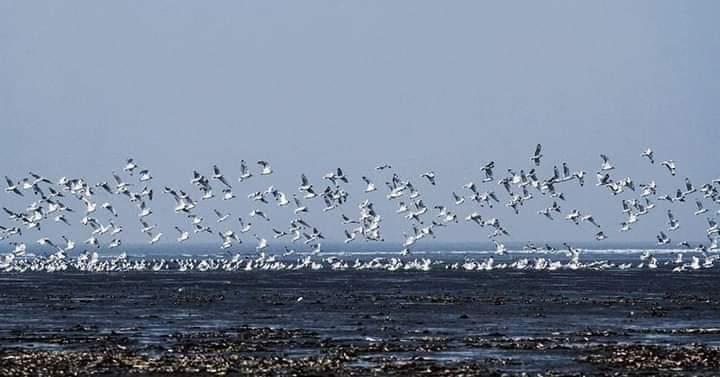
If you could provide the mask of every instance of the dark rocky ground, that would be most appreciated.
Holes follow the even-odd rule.
[[[682,275],[663,272],[426,272],[289,272],[81,274],[36,274],[0,275],[0,375],[26,376],[53,375],[232,375],[399,376],[578,375],[720,375],[720,274],[707,270]]]

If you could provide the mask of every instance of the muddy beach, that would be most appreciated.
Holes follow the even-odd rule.
[[[0,375],[264,375],[378,376],[509,375],[716,375],[720,367],[720,293],[717,272],[709,270],[685,275],[656,271],[629,272],[567,271],[551,273],[521,272],[339,272],[227,273],[9,274],[0,276],[0,315],[4,324],[0,330]]]

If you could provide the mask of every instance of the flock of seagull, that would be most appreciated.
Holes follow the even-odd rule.
[[[482,209],[505,206],[511,214],[520,215],[528,201],[543,198],[549,205],[536,212],[548,221],[559,220],[594,228],[594,239],[601,241],[608,238],[608,233],[592,215],[574,208],[563,212],[565,184],[585,187],[586,171],[571,171],[566,162],[553,166],[551,175],[542,178],[539,171],[543,161],[543,148],[539,143],[530,157],[528,169],[512,170],[496,178],[495,162],[491,161],[481,166],[479,183],[469,182],[446,194],[452,205],[426,205],[422,192],[426,188],[438,186],[441,180],[433,171],[427,171],[414,178],[402,177],[388,163],[375,167],[377,175],[385,178],[384,184],[376,184],[369,176],[361,176],[364,188],[356,205],[349,202],[355,199],[348,186],[350,179],[339,167],[314,181],[304,174],[299,175],[299,187],[283,191],[271,184],[264,190],[249,192],[246,197],[253,208],[245,219],[236,216],[216,204],[241,199],[236,193],[250,180],[268,180],[275,172],[268,161],[260,160],[254,170],[242,159],[240,163],[240,174],[235,181],[216,165],[205,175],[195,170],[190,181],[194,191],[164,186],[158,188],[150,171],[129,157],[122,168],[112,172],[112,181],[90,182],[82,178],[63,177],[53,180],[33,172],[18,181],[6,176],[5,194],[32,201],[25,209],[2,207],[11,225],[0,225],[0,242],[7,242],[12,249],[0,258],[0,271],[57,271],[71,269],[86,271],[236,270],[341,269],[427,270],[441,264],[444,268],[465,270],[520,269],[548,270],[561,269],[653,268],[668,266],[677,271],[711,268],[718,258],[720,227],[715,219],[720,198],[720,178],[696,188],[688,177],[673,194],[660,195],[655,181],[635,185],[632,177],[614,178],[615,167],[608,156],[601,154],[595,186],[607,188],[609,195],[620,196],[619,207],[625,217],[618,230],[626,233],[646,215],[657,210],[660,201],[666,202],[667,226],[657,232],[657,245],[672,245],[671,234],[680,228],[680,220],[673,211],[676,205],[694,203],[694,215],[707,217],[706,243],[691,245],[687,240],[676,244],[684,250],[662,264],[650,251],[642,254],[640,264],[615,264],[608,261],[581,262],[582,250],[565,243],[562,248],[529,244],[523,248],[537,254],[534,258],[520,257],[497,262],[492,255],[482,260],[467,258],[462,262],[450,263],[424,258],[408,257],[419,242],[436,238],[442,229],[464,221],[485,229],[495,245],[494,254],[501,256],[509,253],[502,241],[511,235],[501,218],[484,216]],[[124,252],[114,257],[101,257],[103,251],[123,248],[123,235],[127,233],[119,222],[118,200],[127,201],[136,208],[135,216],[138,231],[145,235],[149,246],[168,238],[152,220],[155,193],[173,198],[177,224],[173,225],[175,242],[183,243],[195,238],[212,237],[226,257],[195,258],[130,258]],[[384,242],[383,219],[373,204],[379,200],[398,203],[393,216],[402,216],[411,232],[404,233],[399,257],[349,261],[336,257],[320,257],[325,234],[305,216],[312,211],[335,217],[344,228],[344,242]],[[54,239],[38,236],[49,221],[71,227],[76,223],[88,236],[76,241],[66,235]],[[248,239],[253,240],[255,253],[243,255],[231,251]],[[658,164],[672,176],[676,176],[677,168],[674,160],[663,160]],[[288,216],[280,221],[269,215],[270,205],[282,209]],[[256,222],[271,224],[272,234],[264,236],[257,233]],[[656,164],[654,152],[648,148],[639,155],[651,164]],[[209,206],[215,218],[206,221],[200,210]],[[294,245],[306,249],[308,255],[295,254]],[[30,253],[36,243],[44,253]],[[350,217],[346,212],[357,207],[357,214]],[[563,260],[553,260],[551,255],[564,255]],[[696,253],[683,259],[684,252]]]

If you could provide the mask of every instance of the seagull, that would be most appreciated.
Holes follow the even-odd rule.
[[[495,240],[492,241],[495,243],[496,249],[495,254],[500,255],[505,255],[507,251],[507,250],[504,244],[500,243]]]
[[[57,246],[51,241],[46,237],[45,237],[38,240],[36,241],[41,245],[47,245],[59,250],[63,250]]]
[[[261,170],[260,174],[263,175],[268,175],[272,174],[273,171],[271,167],[268,162],[263,160],[259,160],[258,162],[257,160],[257,164],[261,166]]]
[[[239,217],[238,220],[240,224],[241,228],[239,231],[241,233],[246,233],[251,229],[252,225],[252,223],[249,223],[245,224],[242,219],[243,218]]]
[[[384,164],[377,166],[375,169],[379,171],[386,169],[388,169],[392,168],[391,165],[387,164]]]
[[[151,235],[151,231],[157,227],[156,225],[150,225],[146,222],[143,220],[140,221],[142,226],[141,231],[146,234]]]
[[[230,189],[232,188],[231,186],[224,177],[221,172],[217,165],[213,165],[213,173],[212,178],[217,180],[222,183]]]
[[[574,173],[573,172],[573,177],[575,177],[578,181],[581,187],[584,186],[584,177],[586,173],[586,172],[581,170]]]
[[[140,175],[139,180],[141,182],[145,182],[153,179],[150,173],[149,174],[149,170],[146,169],[139,172]]]
[[[436,185],[435,178],[435,173],[432,171],[431,171],[421,174],[421,177],[423,177],[427,179],[432,185]]]
[[[177,226],[175,226],[175,228],[180,234],[181,235],[177,238],[177,242],[183,242],[189,239],[190,235],[189,232],[183,230]]]
[[[654,160],[653,153],[652,149],[648,148],[642,152],[641,156],[643,157],[647,157],[651,163],[652,164],[654,164]]]
[[[600,225],[596,223],[592,215],[586,215],[581,217],[581,221],[585,222],[586,221],[592,224],[598,228],[600,228]]]
[[[5,188],[5,192],[12,192],[20,196],[24,196],[20,190],[19,191],[18,185],[13,182],[9,177],[5,176],[5,179],[7,183],[8,188]]]
[[[240,169],[241,176],[238,179],[239,182],[242,182],[252,177],[252,173],[249,170],[246,164],[245,160],[241,160]]]
[[[659,245],[665,245],[670,243],[671,241],[671,239],[661,231],[657,236],[658,244]]]
[[[452,192],[452,195],[456,205],[461,205],[463,202],[464,204],[465,198],[463,197],[459,196],[454,192]]]
[[[64,249],[65,251],[69,251],[75,248],[75,242],[69,239],[64,236],[62,236],[63,240],[65,241],[65,245]]]
[[[138,217],[142,219],[143,218],[148,216],[152,214],[152,210],[146,206],[145,202],[143,201],[141,202],[140,203],[139,208],[141,211],[139,215],[138,213]]]
[[[601,165],[601,171],[606,171],[614,169],[614,166],[611,165],[609,161],[609,159],[605,154],[601,154],[600,156],[603,161]]]
[[[533,155],[530,159],[533,163],[534,161],[535,166],[539,166],[540,165],[540,161],[543,156],[541,153],[542,149],[542,148],[541,144],[537,144],[535,151]]]
[[[602,231],[600,231],[596,233],[595,238],[597,240],[603,240],[607,238],[606,234]]]
[[[328,173],[323,176],[323,179],[328,179],[333,182],[333,184],[337,185],[337,180],[343,181],[344,183],[348,183],[348,179],[343,173],[341,168],[337,168],[336,172],[332,172]]]
[[[551,216],[551,212],[550,212],[552,208],[546,208],[544,209],[539,211],[536,213],[543,215],[548,218],[548,219],[553,220],[553,217]]]
[[[265,238],[261,238],[256,235],[253,236],[258,240],[258,245],[256,246],[256,250],[257,252],[261,252],[268,248],[268,243],[266,239]]]
[[[213,209],[214,213],[217,215],[218,219],[217,218],[217,223],[220,223],[226,220],[230,217],[230,214],[223,214],[219,211],[217,209]]]
[[[662,161],[661,164],[662,166],[666,167],[673,177],[676,173],[676,166],[674,161],[672,160],[665,160],[667,161]]]
[[[346,238],[344,241],[345,244],[349,243],[354,240],[355,240],[356,236],[356,234],[354,231],[351,233],[346,230],[344,230],[344,231]]]
[[[70,224],[67,219],[66,219],[64,215],[60,214],[62,215],[55,216],[54,221],[57,222],[62,222],[69,226]]]
[[[133,175],[133,171],[139,166],[135,163],[133,158],[129,158],[126,160],[126,164],[122,171],[128,171],[130,175]]]
[[[701,215],[709,211],[707,210],[709,209],[704,208],[702,204],[699,200],[696,200],[696,205],[698,209],[698,210],[694,212],[694,215]]]
[[[358,224],[359,222],[359,221],[351,219],[344,214],[341,214],[342,222],[342,224],[346,225],[349,224]]]
[[[237,197],[234,194],[231,189],[224,189],[223,192],[223,200],[231,200]]]
[[[153,234],[149,234],[151,237],[149,244],[152,245],[158,242],[162,236],[164,234],[162,233],[161,232],[154,236],[151,235]]]
[[[110,203],[106,202],[102,204],[102,207],[110,212],[114,217],[118,217],[118,214],[114,208]]]
[[[679,222],[674,216],[670,209],[667,209],[667,214],[669,221],[669,229],[667,230],[672,231],[677,230],[680,226]]]
[[[690,179],[686,177],[685,180],[686,192],[685,190],[684,195],[688,195],[696,192],[697,190],[693,185],[690,180]]]
[[[293,194],[293,199],[296,207],[294,210],[294,214],[296,214],[304,212],[308,212],[308,210],[306,206],[302,205],[302,204],[295,194]]]
[[[490,161],[490,162],[481,167],[481,171],[485,173],[485,177],[482,182],[489,182],[493,181],[493,173],[492,169],[493,169],[495,165],[494,161]]]
[[[364,192],[368,193],[371,192],[376,191],[376,187],[375,184],[370,181],[366,176],[361,176],[362,180],[366,183],[367,186]]]
[[[581,217],[582,216],[580,212],[576,209],[573,209],[569,214],[564,217],[567,218],[565,219],[573,221],[577,226],[579,223],[579,221],[578,221]]]
[[[266,216],[264,212],[261,211],[256,209],[256,210],[251,211],[249,215],[252,217],[258,216],[266,220],[266,221],[270,221],[270,219]]]
[[[289,204],[289,200],[287,198],[286,194],[282,192],[274,191],[273,194],[276,200],[276,202],[279,207],[283,207],[288,205]]]

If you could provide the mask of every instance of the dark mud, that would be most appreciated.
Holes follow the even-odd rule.
[[[189,375],[445,376],[504,375],[719,375],[720,368],[720,285],[717,271],[700,271],[689,275],[658,272],[474,272],[304,272],[73,274],[0,275],[0,375]]]

